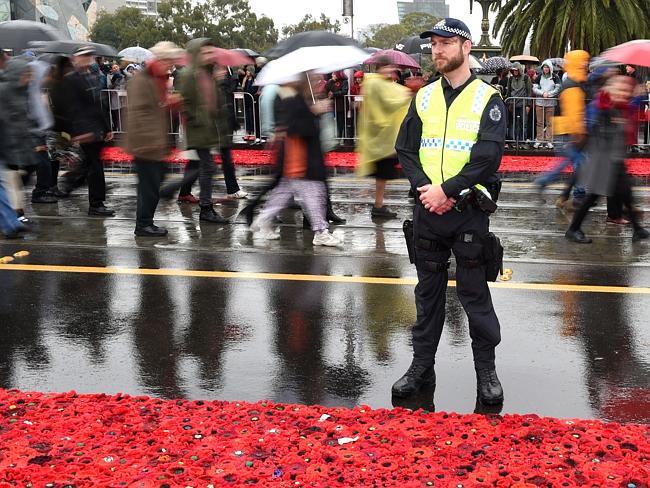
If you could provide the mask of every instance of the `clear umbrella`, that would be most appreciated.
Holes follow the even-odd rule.
[[[144,62],[153,57],[153,54],[147,49],[137,46],[133,47],[128,47],[122,50],[118,54],[118,56],[126,60],[132,61],[138,63]]]
[[[256,80],[256,85],[281,84],[291,81],[304,72],[313,71],[320,73],[328,73],[358,65],[364,62],[370,55],[361,49],[354,46],[316,46],[300,48],[270,63],[262,69]]]

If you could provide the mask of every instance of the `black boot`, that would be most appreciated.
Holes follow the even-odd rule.
[[[486,405],[497,405],[502,404],[504,399],[502,387],[494,368],[476,369],[477,383],[477,397],[480,402]]]
[[[634,242],[636,242],[640,240],[648,239],[650,237],[650,233],[645,229],[640,227],[636,229],[635,229],[633,233],[632,240]]]
[[[208,222],[213,223],[226,223],[229,221],[213,209],[213,205],[207,205],[205,206],[201,206],[200,214],[199,217],[200,221]]]
[[[326,220],[331,223],[336,224],[345,224],[347,220],[335,214],[331,205],[330,203],[327,208],[326,216]]]
[[[408,370],[400,379],[396,381],[392,387],[392,395],[401,398],[409,396],[415,393],[426,383],[431,385],[435,385],[436,381],[434,366],[428,366],[415,363],[412,363]]]

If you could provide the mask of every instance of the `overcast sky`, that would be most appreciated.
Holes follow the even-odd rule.
[[[283,25],[298,23],[307,13],[317,18],[322,12],[333,20],[340,20],[342,24],[341,33],[350,34],[350,25],[343,24],[342,9],[342,0],[249,0],[252,10],[259,15],[263,14],[273,19],[279,31]],[[398,23],[397,6],[397,0],[354,0],[354,25],[356,33],[371,24],[384,23]],[[471,31],[475,42],[480,39],[481,31],[480,27],[482,12],[479,4],[475,2],[472,16],[469,12],[469,0],[446,0],[450,8],[450,16],[459,18],[467,24]],[[492,21],[495,14],[490,14]]]

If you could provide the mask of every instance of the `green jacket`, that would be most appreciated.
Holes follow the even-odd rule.
[[[199,65],[198,59],[201,48],[211,42],[206,37],[190,40],[186,48],[191,57],[191,65],[182,71],[179,82],[180,92],[184,100],[184,112],[186,119],[186,144],[188,149],[208,149],[213,148],[218,149],[223,146],[230,145],[226,108],[223,89],[219,81],[214,80],[215,106],[209,111],[199,85],[199,70],[205,70],[212,78],[212,72]]]

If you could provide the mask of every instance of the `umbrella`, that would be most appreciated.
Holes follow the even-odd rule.
[[[60,31],[49,25],[38,22],[25,20],[13,20],[11,21],[0,22],[0,47],[7,49],[12,49],[16,51],[27,49],[30,41],[42,41],[63,40],[67,39]]]
[[[650,40],[645,39],[641,39],[627,42],[607,50],[600,56],[607,60],[617,62],[623,64],[627,64],[648,67],[650,67]]]
[[[253,58],[260,56],[260,54],[254,50],[242,48],[231,49],[239,53],[247,56]],[[249,62],[250,60],[246,61]]]
[[[141,63],[153,57],[153,54],[147,49],[137,46],[135,47],[128,47],[122,50],[118,54],[118,56],[126,60],[129,60],[137,63]]]
[[[539,63],[539,59],[537,57],[529,55],[525,55],[521,54],[523,55],[518,55],[510,57],[510,61],[513,62],[534,63]]]
[[[479,72],[479,74],[495,74],[498,70],[503,69],[510,69],[511,64],[506,58],[498,56],[487,58],[483,64],[483,68]]]
[[[391,64],[402,67],[409,68],[420,68],[420,65],[410,56],[402,52],[392,49],[388,50],[381,50],[376,52],[364,62],[364,64],[371,65],[376,64],[380,58],[386,58]]]
[[[306,47],[327,46],[353,46],[358,47],[358,44],[350,38],[346,37],[326,31],[307,31],[295,35],[282,41],[265,53],[265,57],[278,58],[298,49]]]
[[[382,50],[381,48],[373,47],[365,47],[364,50],[371,54],[373,54],[379,51],[383,51]]]
[[[609,68],[612,67],[620,66],[622,63],[605,59],[601,57],[592,57],[589,64],[589,69],[592,70],[601,67]]]
[[[483,64],[473,55],[469,55],[469,65],[470,69],[472,69],[479,70],[483,68]]]
[[[95,48],[96,54],[98,56],[113,57],[118,57],[117,51],[112,47],[108,45],[99,43],[75,41],[76,40],[59,40],[55,41],[31,41],[28,46],[36,51],[44,53],[56,53],[70,55],[74,53],[76,49],[82,46],[91,46]]]
[[[241,66],[245,65],[250,64],[250,57],[247,55],[242,53],[241,50],[235,49],[230,50],[221,48],[215,48],[215,52],[216,58],[217,63],[222,66]]]
[[[276,60],[272,61],[263,68],[256,79],[255,85],[280,84],[295,80],[302,72],[314,71],[321,73],[327,73],[362,64],[370,55],[356,46],[316,46],[300,48]]]
[[[396,43],[394,49],[398,51],[403,52],[407,54],[431,54],[431,40],[422,39],[418,36],[412,36],[410,37],[404,38]]]
[[[562,69],[564,66],[565,62],[564,58],[551,58],[546,60],[546,61],[550,61],[555,69]]]

